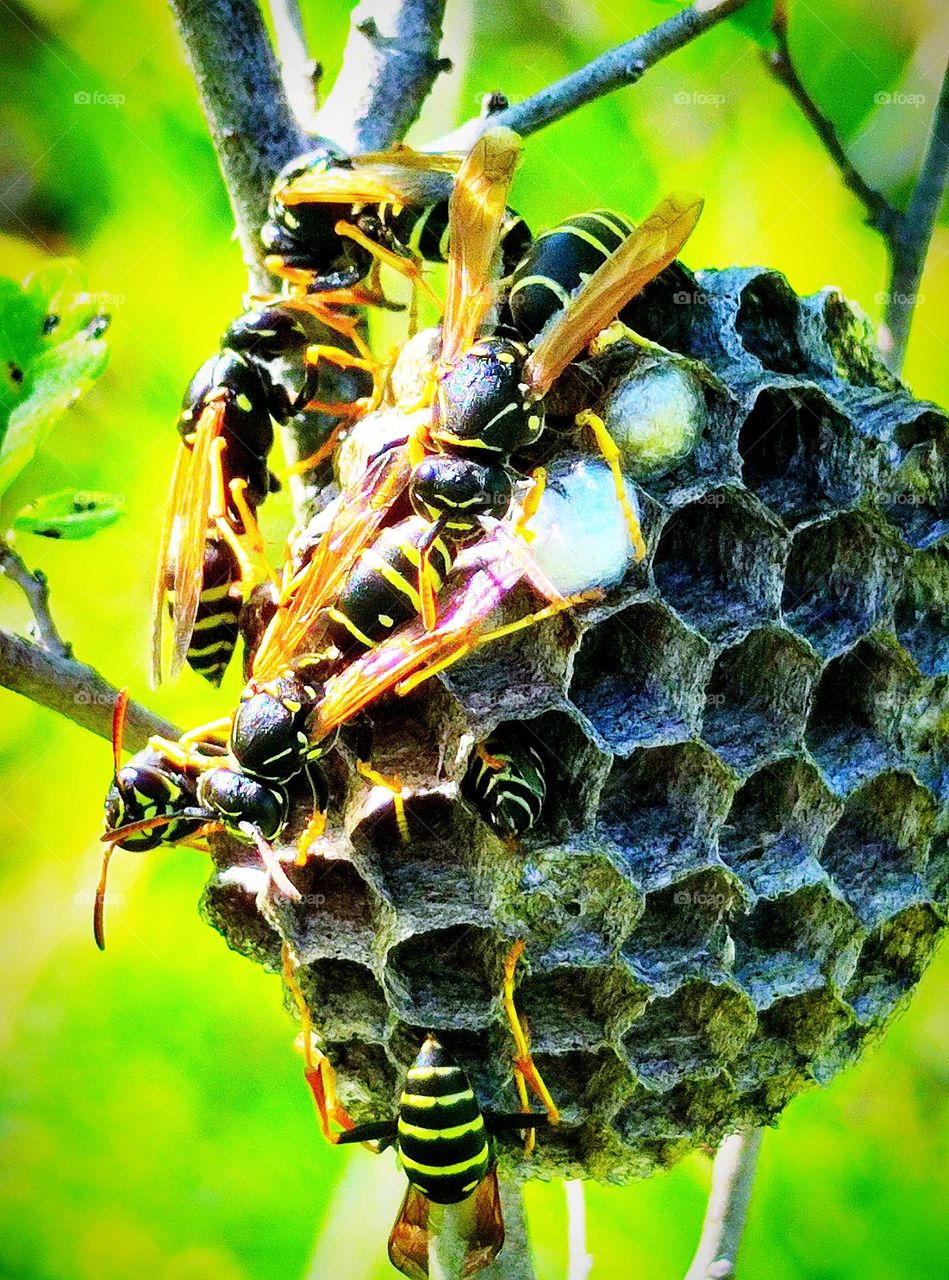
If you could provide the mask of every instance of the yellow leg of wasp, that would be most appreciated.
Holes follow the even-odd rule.
[[[228,716],[200,725],[183,734],[176,745],[186,751],[204,741],[218,741],[226,743],[230,734],[232,723],[232,717]]]
[[[392,797],[392,801],[399,833],[403,843],[408,843],[410,838],[402,784],[395,778],[389,778],[375,770],[366,761],[357,761],[357,770],[367,781],[388,791]]]
[[[309,820],[297,843],[296,865],[301,866],[305,865],[313,845],[324,833],[326,827],[327,813],[320,811],[313,814]]]
[[[559,1112],[542,1077],[533,1060],[525,1021],[517,1010],[514,999],[514,983],[517,964],[524,951],[524,940],[518,940],[512,946],[505,960],[503,981],[502,1002],[515,1041],[515,1056],[514,1060],[515,1080],[522,1111],[529,1111],[528,1086],[546,1109],[550,1122],[555,1125],[560,1119]],[[525,1142],[525,1150],[529,1155],[534,1145],[534,1130],[529,1130]]]
[[[446,656],[416,672],[395,686],[395,693],[399,696],[405,696],[420,684],[487,644],[545,620],[567,609],[602,598],[601,590],[592,590],[572,596],[562,598],[518,620],[465,640]]]
[[[625,480],[620,464],[620,451],[610,435],[603,420],[592,411],[586,410],[576,415],[576,424],[581,427],[590,427],[602,456],[609,466],[613,476],[617,500],[624,514],[633,548],[636,562],[642,560],[647,551],[639,520],[629,500],[626,490]]]
[[[263,581],[277,582],[274,573],[267,559],[264,542],[255,514],[246,498],[247,481],[242,478],[232,479],[228,487],[225,483],[223,460],[226,447],[225,437],[218,437],[211,446],[211,465],[212,469],[209,514],[210,523],[235,554],[241,575],[241,585],[246,597],[254,587]],[[229,515],[228,494],[243,526],[243,533],[236,533]]]
[[[658,344],[639,335],[620,320],[615,320],[595,337],[589,345],[590,353],[595,356],[602,354],[610,348],[622,341],[628,341],[648,351],[667,354],[667,349]]]
[[[297,965],[290,946],[283,942],[281,954],[283,978],[295,1002],[301,1021],[301,1033],[295,1044],[304,1057],[305,1077],[313,1095],[324,1137],[331,1143],[338,1142],[338,1136],[332,1127],[334,1122],[345,1130],[355,1128],[354,1123],[339,1102],[336,1094],[335,1073],[329,1059],[317,1048],[311,1014],[296,976]]]
[[[515,523],[514,533],[528,543],[534,540],[535,534],[527,527],[538,509],[541,499],[546,488],[546,469],[539,465],[532,473],[533,483],[522,504],[520,515]]]
[[[417,287],[422,288],[441,312],[442,303],[429,284],[425,277],[419,261],[413,257],[404,257],[370,240],[360,229],[342,220],[335,225],[336,234],[349,238],[361,246],[377,260],[395,270],[410,280],[413,286],[413,310],[415,306],[414,294]]]
[[[214,729],[214,725],[206,725],[185,735],[177,742],[156,735],[149,739],[149,747],[163,756],[168,762],[181,768],[198,769],[214,769],[220,762],[219,757],[203,755],[190,749],[199,741],[213,735],[201,731]],[[225,722],[213,722],[227,724],[229,733],[230,719]]]

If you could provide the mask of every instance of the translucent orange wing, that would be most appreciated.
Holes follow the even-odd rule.
[[[284,186],[277,194],[284,204],[335,202],[356,204],[391,203],[424,206],[448,198],[451,191],[451,180],[461,164],[460,157],[428,155],[405,148],[388,153],[376,153],[354,158],[351,166],[342,165],[300,174]]]
[[[520,138],[507,128],[494,128],[483,134],[470,150],[457,174],[450,201],[448,277],[442,336],[442,364],[449,365],[472,345],[494,298],[492,278],[509,191],[520,156]]]
[[[496,1172],[492,1169],[473,1192],[464,1220],[466,1225],[465,1252],[460,1274],[467,1277],[486,1267],[499,1254],[504,1242],[504,1227]],[[429,1275],[430,1203],[414,1185],[410,1184],[389,1240],[389,1259],[396,1269],[413,1280],[425,1280]]]
[[[318,646],[324,611],[337,597],[345,579],[363,550],[371,544],[391,506],[407,485],[412,469],[408,449],[403,446],[388,450],[372,466],[355,492],[345,491],[338,500],[338,505],[310,560],[289,584],[264,634],[252,664],[252,676],[256,682],[265,683],[278,677],[301,651]]]
[[[695,227],[703,207],[702,197],[680,194],[667,196],[647,218],[594,273],[571,300],[549,323],[525,366],[525,379],[536,394],[543,395],[564,370],[601,330],[613,321],[626,304],[675,258]]]
[[[486,621],[524,574],[522,566],[505,557],[495,565],[478,570],[449,593],[442,606],[442,619],[433,630],[426,630],[420,619],[405,625],[393,636],[350,663],[326,682],[323,696],[313,711],[308,729],[312,740],[319,741],[357,714],[372,702],[423,671],[442,670],[470,652],[471,642]]]
[[[169,673],[172,678],[181,670],[191,639],[202,587],[204,551],[212,486],[211,447],[223,426],[224,405],[216,401],[203,410],[196,425],[192,447],[181,444],[177,455],[162,530],[153,599],[151,679],[156,684],[160,683],[162,616],[169,580],[174,590],[173,621],[173,645]]]

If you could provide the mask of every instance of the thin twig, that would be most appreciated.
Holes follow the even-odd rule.
[[[592,1255],[588,1254],[587,1245],[585,1192],[583,1181],[577,1179],[569,1179],[564,1182],[567,1210],[568,1242],[568,1259],[567,1280],[587,1280],[593,1263]]]
[[[346,45],[342,66],[318,117],[319,132],[350,153],[381,150],[402,138],[415,120],[439,73],[450,68],[450,62],[439,57],[444,0],[363,0],[352,12],[350,35]]]
[[[771,25],[776,47],[764,55],[769,70],[786,88],[818,136],[839,171],[844,184],[857,196],[866,209],[868,224],[889,239],[902,220],[902,214],[886,197],[867,182],[852,163],[845,150],[833,123],[817,104],[803,83],[795,67],[790,51],[788,11],[785,4],[780,2],[775,4]]]
[[[495,1262],[479,1273],[479,1280],[536,1280],[521,1184],[500,1171],[498,1177],[505,1231],[505,1244]]]
[[[752,1188],[763,1131],[759,1128],[727,1137],[720,1146],[713,1164],[711,1188],[699,1246],[684,1280],[728,1280],[736,1274],[736,1263]]]
[[[267,0],[274,31],[277,55],[288,103],[300,128],[309,134],[317,131],[317,86],[321,71],[320,65],[309,56],[298,0]]]
[[[52,653],[22,637],[0,630],[0,685],[58,713],[82,727],[107,740],[111,740],[113,708],[119,691],[92,667],[60,653]],[[177,727],[135,702],[129,701],[124,741],[134,751],[144,746],[150,736],[157,734],[175,739],[181,734]]]
[[[892,268],[880,336],[880,346],[891,372],[899,374],[902,368],[928,250],[949,178],[949,66],[947,66],[933,120],[927,150],[907,208],[891,244]]]
[[[265,220],[268,196],[275,174],[291,158],[306,149],[306,139],[293,120],[281,82],[279,71],[256,0],[169,0],[194,73],[232,207],[244,258],[254,291],[267,293],[271,283],[264,266],[259,230]]]
[[[866,181],[848,156],[833,123],[812,98],[794,65],[790,48],[787,0],[776,0],[771,25],[777,48],[766,55],[767,65],[776,78],[785,86],[833,160],[846,187],[854,193],[867,211],[867,223],[882,234],[890,259],[889,283],[878,341],[889,369],[897,375],[901,373],[928,249],[949,179],[949,67],[945,74],[932,125],[927,149],[905,213]]]
[[[441,151],[467,150],[487,127],[506,126],[526,136],[562,118],[588,102],[624,86],[635,84],[649,68],[698,37],[746,4],[749,0],[696,0],[693,4],[628,42],[600,56],[585,66],[526,99],[490,116],[473,118],[449,134],[426,146],[426,150]]]
[[[19,586],[28,600],[34,620],[34,632],[37,643],[53,657],[70,658],[71,648],[61,637],[50,612],[48,582],[41,570],[30,571],[17,552],[5,542],[0,539],[0,571]]]

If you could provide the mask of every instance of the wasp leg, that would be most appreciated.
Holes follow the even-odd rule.
[[[206,770],[216,768],[220,763],[220,755],[207,755],[192,748],[196,745],[190,735],[186,734],[177,742],[158,736],[150,738],[148,744],[151,749],[159,753],[170,763],[184,769]],[[211,734],[220,726],[226,736],[229,731],[230,720],[200,726],[191,732],[197,741],[204,733]]]
[[[424,627],[428,632],[435,629],[437,618],[435,573],[430,562],[435,543],[441,534],[447,522],[447,517],[440,516],[431,526],[420,545],[419,550],[418,592],[421,604],[420,612]]]
[[[535,534],[527,527],[538,509],[541,499],[546,488],[546,468],[539,466],[531,473],[532,485],[521,505],[521,511],[515,524],[514,529],[515,534],[527,542],[533,541]]]
[[[559,1123],[559,1112],[532,1058],[525,1020],[517,1011],[514,999],[514,985],[516,966],[524,951],[524,940],[517,940],[511,948],[504,962],[504,970],[502,1002],[515,1042],[515,1056],[514,1060],[515,1080],[522,1112],[530,1112],[528,1085],[545,1109],[550,1123]],[[534,1147],[534,1131],[531,1127],[525,1140],[525,1151],[528,1155]]]
[[[190,751],[193,747],[208,740],[217,741],[226,744],[229,737],[232,725],[232,717],[228,716],[198,726],[182,734],[177,743],[169,744],[164,739],[155,739],[162,744],[160,748],[164,752],[167,744],[188,753],[188,763],[194,764],[194,758],[197,753]],[[214,768],[219,761],[212,761],[209,766]]]
[[[624,514],[637,563],[643,559],[647,550],[638,517],[632,506],[626,493],[625,480],[620,464],[620,451],[610,435],[603,420],[591,411],[585,410],[576,415],[576,424],[581,427],[590,427],[602,456],[609,466],[613,476],[617,500]]]
[[[305,1077],[314,1099],[323,1135],[328,1142],[335,1144],[342,1137],[332,1126],[336,1123],[344,1132],[355,1129],[354,1122],[339,1102],[336,1093],[335,1072],[327,1056],[318,1049],[311,1013],[296,976],[297,965],[289,944],[284,942],[281,950],[283,979],[292,996],[301,1020],[301,1032],[294,1045],[304,1058]]]
[[[412,299],[410,309],[409,323],[410,337],[417,330],[417,289],[423,289],[441,313],[443,308],[440,300],[425,278],[420,262],[415,256],[404,257],[370,239],[358,228],[344,221],[339,221],[335,227],[336,234],[349,238],[362,247],[375,259],[392,268],[407,278],[412,283]]]
[[[379,786],[390,793],[398,829],[403,843],[408,843],[410,838],[407,818],[405,809],[404,790],[403,785],[396,778],[388,778],[374,769],[369,763],[359,760],[356,767],[360,775],[375,786]]]
[[[308,768],[306,772],[313,799],[313,812],[297,843],[296,865],[301,866],[306,864],[312,846],[324,833],[327,820],[325,783],[322,797],[317,794],[317,788],[312,768]]]
[[[211,446],[212,479],[209,506],[209,522],[213,532],[227,543],[236,557],[241,575],[241,586],[246,599],[253,587],[264,581],[276,582],[275,574],[267,559],[262,535],[254,513],[245,496],[247,482],[242,478],[234,478],[226,487],[223,461],[227,441],[220,435]],[[243,528],[241,533],[236,530],[228,506],[228,493]]]
[[[562,597],[541,609],[513,622],[465,640],[444,657],[426,666],[395,685],[395,693],[399,696],[405,696],[420,684],[487,644],[543,621],[569,608],[601,599],[603,594],[600,590],[591,590],[574,596]]]
[[[592,340],[588,347],[592,356],[601,355],[611,347],[622,341],[628,341],[647,351],[655,353],[668,354],[668,350],[660,345],[638,334],[623,322],[619,320],[615,320]]]

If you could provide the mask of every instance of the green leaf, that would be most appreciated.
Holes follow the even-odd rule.
[[[742,7],[727,20],[736,26],[763,48],[769,50],[774,47],[774,38],[771,31],[771,24],[777,0],[750,0],[750,2]]]
[[[0,496],[31,459],[62,413],[94,383],[106,365],[108,349],[101,336],[108,323],[99,297],[89,292],[84,271],[74,259],[51,260],[21,284],[0,277]]]
[[[116,523],[123,513],[124,495],[82,490],[67,489],[46,495],[26,505],[18,512],[13,521],[13,528],[17,531],[55,539],[76,540],[84,539]]]

